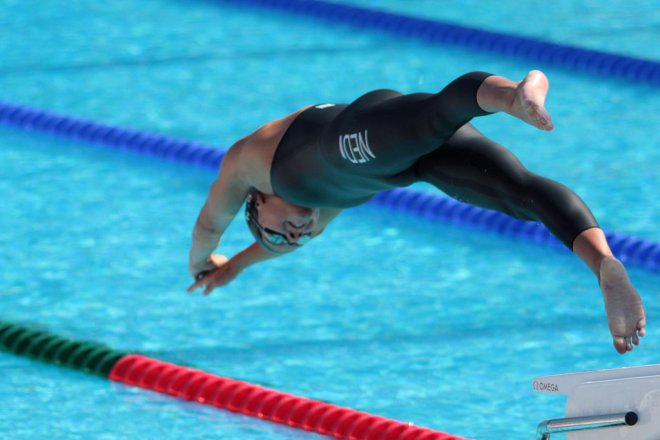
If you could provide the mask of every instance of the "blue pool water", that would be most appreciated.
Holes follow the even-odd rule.
[[[41,326],[61,335],[105,343],[114,348],[141,352],[166,360],[478,439],[530,438],[539,420],[562,416],[564,399],[532,394],[531,377],[550,373],[656,363],[660,344],[653,330],[653,316],[657,316],[658,275],[633,268],[630,273],[645,299],[651,328],[643,346],[622,358],[611,349],[599,291],[591,274],[571,254],[364,206],[347,212],[319,239],[298,252],[250,269],[230,286],[207,297],[187,296],[187,254],[192,226],[214,173],[0,127],[0,260],[3,264],[0,291],[0,319]],[[261,123],[312,102],[347,101],[370,89],[389,86],[406,92],[435,90],[464,71],[483,68],[517,78],[533,66],[478,53],[425,45],[281,15],[201,1],[42,2],[5,0],[1,14],[0,98],[121,125],[165,133],[226,146]],[[541,133],[499,115],[476,121],[481,130],[513,149],[530,168],[570,185],[587,200],[605,228],[657,239],[659,138],[658,89],[546,68],[552,82],[549,103],[558,128],[551,134]],[[282,427],[172,399],[1,353],[0,434],[14,438],[225,438],[256,439],[317,437]],[[222,251],[231,255],[250,242],[246,228],[238,222],[227,233]],[[448,14],[458,13],[459,6],[446,7]]]
[[[558,43],[655,60],[660,58],[659,26],[660,22],[660,0],[641,1],[632,8],[630,3],[618,0],[604,5],[600,0],[558,0],[551,3],[506,1],[502,2],[485,2],[477,0],[451,0],[439,2],[435,0],[333,0],[334,2],[371,8],[419,17],[449,21],[471,27],[543,39]]]

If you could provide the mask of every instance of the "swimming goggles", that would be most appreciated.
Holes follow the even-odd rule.
[[[295,242],[290,241],[286,235],[268,228],[264,227],[258,222],[256,208],[254,203],[249,203],[246,207],[245,214],[247,223],[252,226],[256,227],[259,235],[263,240],[270,244],[277,246],[286,244],[292,246],[302,246],[309,242],[312,238],[311,233],[304,234]]]

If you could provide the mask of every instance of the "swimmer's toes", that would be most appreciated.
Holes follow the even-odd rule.
[[[552,120],[549,114],[545,108],[532,100],[527,99],[522,102],[522,107],[526,115],[525,119],[537,128],[543,130],[548,131],[552,130],[553,126]]]
[[[637,327],[639,335],[640,336],[645,336],[646,319],[643,316],[638,322]]]
[[[627,345],[628,347],[628,343],[627,343],[625,338],[621,337],[614,336],[613,339],[613,343],[615,348],[617,352],[621,354],[625,354],[628,350]]]
[[[551,116],[550,115],[545,108],[540,108],[538,109],[539,115],[539,121],[541,125],[541,128],[547,131],[551,131],[554,127]]]

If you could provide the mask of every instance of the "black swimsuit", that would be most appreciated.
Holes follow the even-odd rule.
[[[468,122],[474,117],[488,114],[477,105],[476,92],[488,73],[473,72],[456,79],[436,95],[423,93],[406,95],[390,90],[377,90],[364,95],[349,105],[322,104],[306,110],[296,117],[279,144],[271,166],[271,180],[274,193],[294,204],[310,207],[346,208],[362,204],[381,191],[422,181],[429,182],[456,199],[479,206],[500,211],[521,219],[542,221],[571,250],[573,241],[583,230],[599,226],[582,200],[568,188],[558,183],[529,172],[511,152],[482,135]]]

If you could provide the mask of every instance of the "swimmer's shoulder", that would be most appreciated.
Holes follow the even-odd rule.
[[[229,150],[225,158],[231,161],[231,166],[237,168],[249,183],[249,185],[269,194],[273,193],[270,177],[270,167],[276,150],[282,138],[293,121],[300,114],[312,106],[307,106],[281,118],[268,122],[251,133],[235,142]]]

